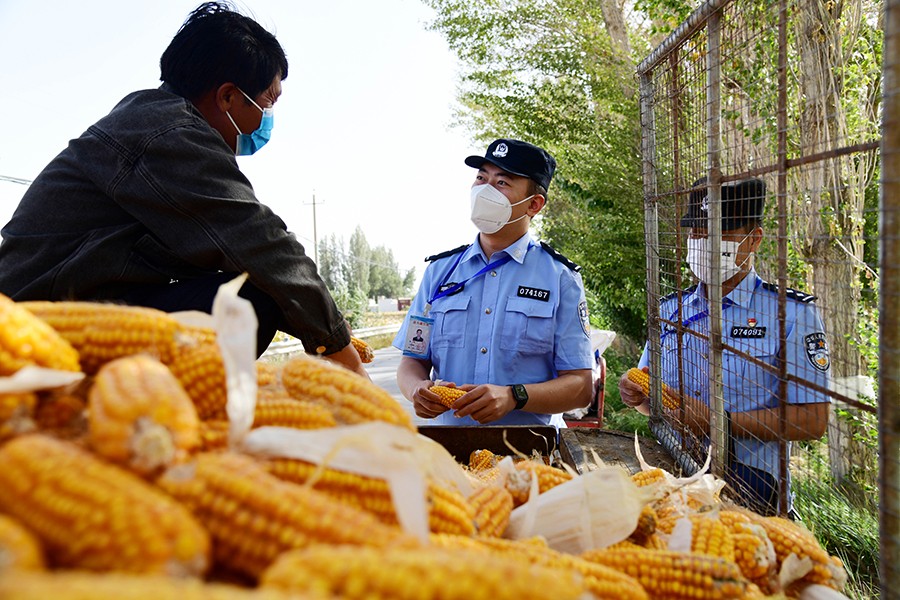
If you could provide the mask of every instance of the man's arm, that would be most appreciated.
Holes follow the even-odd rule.
[[[592,373],[590,369],[560,371],[557,378],[545,382],[525,384],[529,399],[522,410],[535,413],[554,414],[588,406],[591,402],[592,382]],[[467,391],[466,395],[456,400],[454,407],[458,417],[470,416],[481,424],[493,422],[505,416],[513,410],[516,404],[510,387],[488,384],[480,385],[461,385],[459,388]]]

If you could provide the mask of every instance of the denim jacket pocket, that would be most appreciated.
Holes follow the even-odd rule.
[[[434,333],[431,340],[432,348],[459,348],[464,347],[466,331],[468,308],[470,297],[466,296],[448,296],[439,300],[431,309],[431,316],[434,320]]]
[[[526,298],[508,297],[501,334],[500,349],[519,352],[540,353],[552,351],[554,339],[553,320],[555,305]]]

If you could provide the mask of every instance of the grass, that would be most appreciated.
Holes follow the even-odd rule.
[[[879,527],[877,515],[867,508],[856,505],[827,478],[805,477],[794,476],[792,486],[795,496],[795,507],[807,527],[811,530],[825,550],[841,559],[848,573],[849,579],[844,593],[853,600],[867,600],[879,598]]]

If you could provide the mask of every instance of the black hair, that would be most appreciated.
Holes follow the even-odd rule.
[[[232,82],[253,99],[271,85],[276,76],[287,79],[288,63],[284,50],[274,36],[252,19],[240,14],[226,2],[207,2],[192,11],[160,58],[160,80],[172,86],[177,93],[190,100],[194,100],[225,83]]]

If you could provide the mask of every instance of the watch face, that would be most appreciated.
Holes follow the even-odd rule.
[[[528,394],[523,384],[517,384],[512,386],[513,397],[516,401],[516,409],[521,409],[525,404],[528,400]]]

